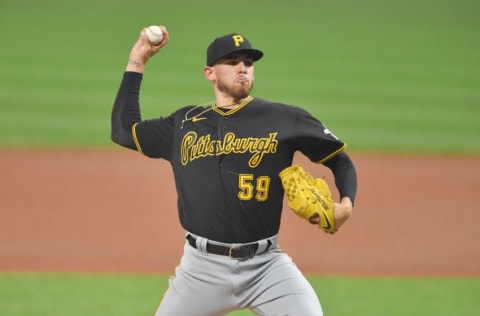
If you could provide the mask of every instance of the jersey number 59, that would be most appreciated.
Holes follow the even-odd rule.
[[[270,178],[267,176],[260,176],[255,179],[253,174],[239,174],[239,187],[238,198],[241,200],[250,200],[254,198],[260,202],[266,201],[268,199],[268,195],[270,184]]]

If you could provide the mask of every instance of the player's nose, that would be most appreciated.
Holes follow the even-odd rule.
[[[237,65],[237,68],[239,72],[246,73],[248,67],[247,66],[245,62],[244,61],[240,61]]]

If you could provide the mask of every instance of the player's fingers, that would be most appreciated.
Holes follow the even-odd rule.
[[[163,39],[161,43],[159,44],[162,46],[163,46],[168,43],[169,39],[169,34],[166,27],[161,25],[160,26],[161,30],[162,28],[163,35]]]
[[[147,28],[143,28],[140,33],[139,43],[140,41],[142,45],[143,46],[148,45],[146,46],[151,46],[151,45],[148,38],[147,32]]]
[[[160,43],[156,44],[151,44],[148,38],[147,32],[147,28],[142,29],[141,33],[140,34],[140,40],[142,41],[143,45],[142,45],[145,52],[148,57],[149,58],[153,56],[155,54],[168,43],[169,39],[168,31],[167,30],[165,26],[158,26],[162,29],[163,37],[162,41]]]
[[[318,214],[315,214],[309,218],[309,222],[312,224],[318,225],[320,222],[320,218]]]
[[[167,30],[165,26],[159,25],[159,26],[161,29],[163,34],[163,38],[161,42],[152,46],[152,52],[155,53],[157,52],[167,44],[169,40],[169,35]],[[147,39],[148,41],[148,36]]]

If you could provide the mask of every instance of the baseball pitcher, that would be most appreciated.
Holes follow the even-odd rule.
[[[346,145],[327,129],[325,125],[300,107],[262,99],[251,95],[254,79],[254,64],[264,56],[263,52],[252,47],[250,41],[241,34],[233,33],[218,37],[208,46],[203,74],[213,87],[214,101],[209,104],[183,106],[168,116],[143,120],[140,113],[139,96],[144,72],[148,61],[168,43],[169,35],[166,27],[160,26],[163,32],[161,43],[151,44],[144,28],[132,49],[115,101],[112,113],[112,139],[115,143],[139,152],[148,157],[161,158],[169,162],[172,167],[178,196],[177,213],[186,237],[183,255],[156,312],[156,316],[187,315],[203,316],[224,315],[231,311],[247,308],[259,315],[282,315],[315,316],[323,315],[321,305],[312,287],[288,255],[279,248],[278,239],[284,196],[288,201],[289,208],[309,223],[330,234],[334,234],[351,215],[357,188],[356,172],[353,163],[345,151]],[[340,198],[335,202],[324,179],[315,179],[299,165],[291,166],[295,152],[300,152],[314,163],[322,164],[331,169]],[[173,212],[158,205],[158,212]]]

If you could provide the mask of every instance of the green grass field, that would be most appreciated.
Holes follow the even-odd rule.
[[[98,316],[103,315],[129,316],[134,315],[152,315],[167,284],[167,277],[152,275],[113,275],[29,274],[0,274],[0,314],[9,316],[32,315],[42,316],[61,315],[75,316],[80,315]],[[430,278],[415,279],[397,278],[377,278],[309,277],[322,302],[325,315],[346,316],[380,315],[399,316],[407,315],[472,316],[478,315],[478,295],[480,291],[480,283],[478,279],[452,279]],[[243,316],[255,314],[247,310],[231,312],[229,315]]]
[[[356,151],[385,151],[451,154],[480,152],[480,46],[478,39],[480,2],[473,0],[404,0],[327,1],[307,0],[299,2],[272,0],[257,1],[247,0],[239,4],[229,4],[223,1],[134,1],[92,1],[28,0],[4,3],[0,12],[0,33],[2,40],[0,56],[0,147],[112,147],[109,137],[109,114],[129,52],[141,28],[149,24],[160,23],[168,27],[171,37],[170,43],[148,66],[142,93],[142,110],[145,118],[167,115],[177,108],[187,104],[202,104],[212,100],[212,89],[202,73],[206,47],[214,37],[233,31],[242,33],[265,52],[265,58],[256,65],[256,84],[253,95],[306,107]]]
[[[2,43],[0,54],[0,148],[115,148],[110,141],[110,111],[130,50],[142,27],[152,24],[165,24],[169,30],[172,42],[149,63],[143,86],[141,101],[144,118],[166,115],[186,104],[202,104],[212,100],[211,86],[202,76],[206,46],[215,36],[239,31],[265,52],[265,58],[256,65],[256,84],[253,95],[305,107],[321,120],[354,151],[479,155],[480,149],[480,43],[478,39],[480,2],[475,0],[365,0],[321,1],[245,0],[241,2],[205,1],[46,0],[42,1],[25,0],[2,3],[0,13],[0,32]],[[166,276],[13,274],[3,273],[0,277],[0,315],[18,316],[35,315],[151,315],[166,285]],[[315,277],[311,280],[324,306],[326,316],[405,315],[477,315],[479,309],[480,279],[444,278],[379,278]],[[252,315],[248,311],[230,315]]]

